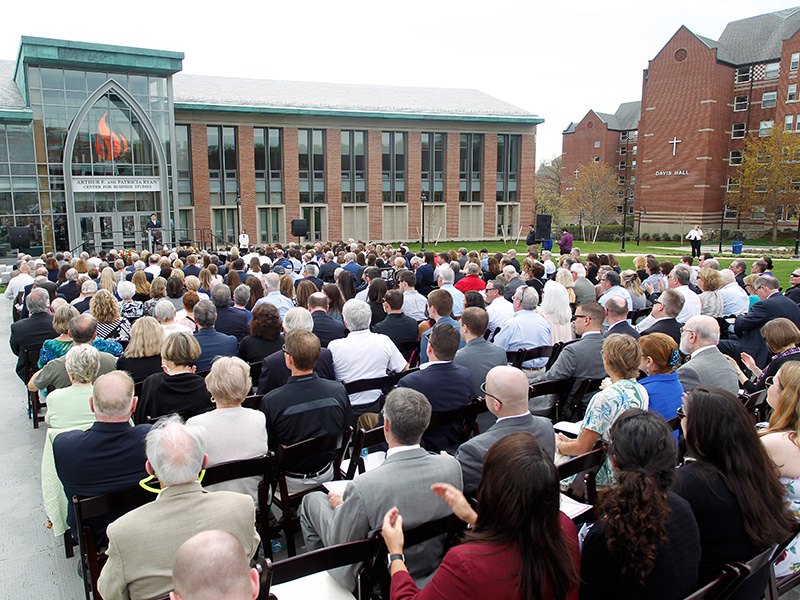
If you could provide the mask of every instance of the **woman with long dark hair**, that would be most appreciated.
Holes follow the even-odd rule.
[[[689,502],[698,524],[702,550],[698,584],[703,585],[717,576],[724,564],[749,560],[772,545],[785,540],[797,523],[784,505],[784,492],[777,469],[760,440],[742,403],[733,394],[720,388],[701,386],[692,389],[684,396],[682,427],[690,460],[677,471],[672,490]],[[769,568],[765,567],[737,589],[731,599],[742,600],[761,597],[767,583]]]
[[[351,299],[355,298],[356,294],[355,284],[353,276],[349,272],[345,270],[338,275],[337,284],[344,302],[346,302]]]
[[[378,323],[382,321],[386,318],[386,312],[383,306],[384,298],[388,290],[386,282],[381,278],[375,278],[370,283],[368,291],[368,303],[372,312],[370,327],[374,327]]]
[[[598,509],[602,516],[591,528],[584,541],[582,552],[582,581],[581,600],[626,598],[681,599],[695,590],[701,551],[698,527],[690,506],[684,499],[668,491],[675,470],[677,449],[672,433],[664,418],[655,413],[633,408],[623,412],[611,428],[609,454],[616,470],[618,483],[601,494]]]
[[[464,543],[450,550],[432,579],[422,591],[418,590],[403,561],[395,558],[391,563],[391,600],[423,599],[520,598],[524,600],[578,600],[579,554],[575,527],[571,520],[559,510],[559,486],[557,469],[529,432],[516,432],[497,441],[484,456],[482,477],[477,493],[477,510],[473,510],[461,492],[450,484],[433,484],[432,490],[448,503],[459,518],[473,527],[464,536]],[[403,553],[402,517],[394,507],[385,515],[382,531],[389,553],[394,555]]]
[[[322,292],[328,297],[329,303],[329,316],[343,323],[342,311],[344,303],[337,284],[327,283],[323,285]]]

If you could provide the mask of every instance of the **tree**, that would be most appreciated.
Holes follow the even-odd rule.
[[[562,209],[562,198],[561,194],[562,178],[561,170],[562,162],[561,156],[557,156],[548,161],[546,160],[541,163],[536,173],[535,204],[535,212],[538,214],[548,214],[552,215],[554,221],[559,222]]]
[[[738,178],[733,178],[729,183],[726,200],[730,206],[740,209],[763,211],[772,226],[772,240],[777,241],[778,223],[782,216],[793,205],[797,205],[800,197],[800,137],[773,126],[770,134],[764,136],[754,135],[747,137],[741,156]]]
[[[575,179],[567,189],[565,197],[567,207],[577,215],[582,214],[582,222],[596,226],[595,238],[600,225],[609,222],[615,216],[618,204],[617,183],[617,177],[609,164],[590,161],[589,163],[579,166]]]

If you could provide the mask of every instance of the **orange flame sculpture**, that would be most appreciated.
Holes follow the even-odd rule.
[[[98,156],[103,160],[111,160],[116,158],[128,150],[128,142],[125,137],[112,131],[106,123],[107,113],[104,113],[98,126],[99,135],[95,135],[95,149]]]

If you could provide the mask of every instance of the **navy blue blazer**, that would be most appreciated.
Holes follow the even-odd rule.
[[[262,367],[258,383],[257,394],[265,394],[286,384],[291,376],[291,372],[285,363],[284,353],[279,351],[265,357],[262,362]],[[313,371],[321,378],[336,381],[333,365],[332,355],[329,349],[321,348],[321,352]]]
[[[217,316],[215,324],[215,328],[218,332],[235,337],[238,343],[248,335],[249,331],[249,326],[248,314],[244,311],[229,307],[217,308]]]
[[[202,328],[193,334],[200,345],[202,351],[200,356],[194,363],[198,371],[202,371],[210,369],[214,358],[218,356],[237,356],[237,342],[236,337],[218,332],[213,328]]]
[[[431,405],[433,414],[447,411],[459,408],[469,403],[472,396],[472,377],[468,368],[449,362],[445,362],[431,365],[425,368],[407,375],[398,382],[398,387],[407,387],[419,391],[427,398]],[[453,423],[426,432],[423,436],[423,441],[426,449],[430,451],[453,450],[457,447],[461,431],[461,424]]]
[[[57,295],[62,297],[66,299],[68,303],[77,298],[80,294],[80,292],[75,281],[68,281],[58,287],[57,291]]]
[[[198,276],[201,269],[196,263],[192,265],[188,265],[184,266],[182,270],[186,276]]]
[[[294,284],[295,290],[300,282],[303,281],[310,281],[315,284],[315,285],[320,292],[324,283],[322,280],[317,277],[311,276],[295,280]]]
[[[415,287],[417,291],[427,296],[431,286],[434,282],[434,270],[432,266],[426,263],[423,263],[418,266],[415,273],[416,275],[416,283]]]
[[[87,431],[72,430],[61,433],[53,441],[53,451],[56,469],[70,503],[68,510],[67,523],[75,533],[74,513],[71,501],[72,496],[83,498],[129,489],[136,486],[139,481],[147,476],[145,469],[145,437],[152,425],[131,426],[128,422],[120,423],[95,422]],[[102,546],[107,542],[105,531],[108,524],[114,521],[120,514],[114,513],[92,520],[91,524],[96,542]]]
[[[312,332],[318,337],[323,348],[327,348],[330,341],[346,337],[346,329],[343,323],[332,318],[324,310],[316,310],[311,313],[314,323]]]

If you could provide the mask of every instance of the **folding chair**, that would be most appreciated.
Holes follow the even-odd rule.
[[[373,587],[372,572],[368,565],[378,556],[383,555],[379,551],[383,544],[380,534],[376,533],[370,538],[345,543],[320,549],[298,556],[285,559],[274,563],[268,562],[261,576],[261,589],[259,595],[260,600],[269,598],[271,585],[278,585],[293,581],[332,569],[360,563],[367,563],[358,572],[357,598],[367,600],[370,596]],[[312,586],[319,589],[319,584]]]
[[[459,445],[469,440],[473,432],[476,419],[479,413],[488,410],[483,399],[474,398],[470,403],[456,409],[436,413],[432,413],[430,421],[425,433],[428,433],[448,425],[458,425],[461,432],[460,437],[458,441]]]
[[[256,525],[262,540],[267,540],[264,544],[265,554],[271,557],[271,546],[268,542],[269,536],[268,518],[272,501],[271,492],[271,485],[275,461],[275,455],[272,451],[267,454],[259,457],[221,463],[207,468],[202,483],[205,486],[222,483],[248,477],[261,477],[258,487],[258,500],[256,512]]]
[[[605,442],[600,441],[595,449],[574,458],[558,466],[558,473],[559,481],[572,476],[576,476],[573,484],[578,483],[572,486],[572,492],[568,491],[566,495],[578,501],[584,500],[593,507],[597,504],[596,475],[606,458],[606,446]],[[594,518],[593,509],[587,516]],[[580,486],[584,488],[585,492],[581,493]]]
[[[767,390],[765,389],[751,394],[743,393],[739,395],[751,419],[754,424],[766,420],[766,412],[768,408],[766,400],[767,394]]]
[[[286,537],[288,556],[296,556],[296,545],[294,537],[295,530],[291,510],[292,504],[297,505],[303,496],[313,491],[318,491],[324,487],[320,485],[311,487],[289,495],[286,475],[293,476],[286,469],[286,465],[294,465],[307,458],[334,451],[335,455],[332,462],[334,478],[341,472],[341,462],[354,428],[350,427],[342,433],[331,436],[308,439],[289,446],[279,445],[276,454],[276,466],[273,478],[273,489],[277,486],[280,490],[280,506],[283,516],[283,530]]]
[[[242,404],[243,407],[257,410],[260,408],[260,404],[264,394],[254,394],[246,397]]]
[[[34,430],[39,428],[39,423],[44,421],[44,417],[38,415],[41,408],[40,397],[38,390],[34,392],[29,390],[27,391],[28,399],[28,408],[29,418],[31,418]],[[25,355],[26,375],[26,384],[30,379],[38,370],[38,362],[40,354],[40,349],[28,349],[24,351]]]
[[[383,427],[379,426],[367,431],[363,429],[359,429],[356,433],[353,440],[352,451],[349,464],[343,476],[344,479],[350,480],[354,479],[357,469],[359,474],[366,472],[366,465],[361,455],[363,450],[375,447],[385,443],[385,437]]]
[[[250,375],[253,388],[257,389],[262,367],[263,361],[257,361],[249,363],[250,369]]]
[[[523,363],[532,360],[540,358],[550,358],[553,352],[553,346],[543,346],[539,347],[526,349],[521,349],[514,351],[507,351],[507,360],[513,367],[521,368]]]
[[[734,562],[731,566],[739,571],[739,575],[735,581],[725,591],[725,598],[733,593],[751,577],[760,572],[762,568],[766,567],[776,558],[776,554],[783,545],[779,544],[771,547],[746,562]]]
[[[584,399],[587,394],[592,394],[598,390],[602,382],[601,379],[581,379],[577,380],[579,385],[569,405],[559,409],[557,416],[559,420],[577,421],[583,418],[585,410]]]
[[[564,379],[562,380],[557,380],[538,382],[530,385],[528,395],[529,401],[543,396],[556,396],[556,401],[551,408],[548,416],[551,420],[558,421],[559,408],[574,384],[574,379]]]
[[[83,581],[86,600],[101,600],[97,585],[100,572],[107,558],[104,552],[96,546],[92,529],[87,520],[112,513],[125,513],[156,499],[157,495],[138,486],[127,490],[84,499],[73,496],[72,501],[75,514],[76,526],[80,534],[79,545],[82,564],[88,566],[88,573],[84,571]]]
[[[690,595],[685,598],[685,600],[722,600],[730,595],[731,587],[740,575],[739,571],[731,565],[724,565],[720,574],[713,580]]]
[[[780,544],[777,547],[773,553],[770,563],[770,575],[769,584],[765,596],[766,600],[778,600],[779,596],[787,592],[797,586],[800,581],[800,571],[777,580],[774,567],[776,561],[781,557],[786,549],[800,533],[800,523],[798,523],[791,534]]]
[[[419,355],[419,340],[412,340],[414,341],[394,342],[397,348],[410,364],[413,359],[418,363]],[[415,364],[410,366],[416,366]]]
[[[635,326],[638,320],[643,317],[649,316],[651,312],[652,308],[645,308],[641,309],[635,310],[628,312],[627,318],[631,321],[631,325]]]

